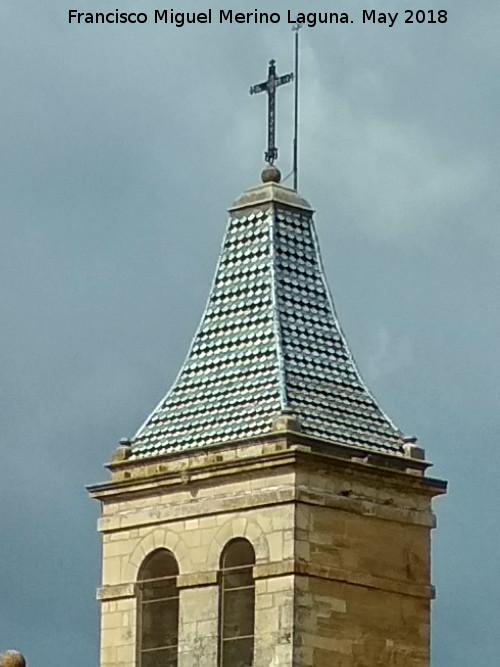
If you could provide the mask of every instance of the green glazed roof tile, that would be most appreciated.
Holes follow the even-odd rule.
[[[361,378],[337,319],[324,274],[310,205],[293,191],[272,182],[243,194],[230,211],[230,217],[208,303],[186,359],[173,386],[131,440],[133,459],[209,447],[219,444],[270,433],[273,420],[286,409],[299,419],[303,433],[328,441],[375,451],[402,454],[404,441],[403,435],[378,405]]]

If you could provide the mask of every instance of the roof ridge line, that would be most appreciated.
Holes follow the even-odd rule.
[[[283,355],[283,341],[280,322],[277,293],[278,286],[277,285],[275,261],[277,261],[275,249],[276,249],[275,238],[277,217],[276,219],[276,206],[274,202],[271,205],[272,219],[270,233],[270,262],[273,320],[273,324],[278,367],[278,380],[281,409],[285,410],[289,408],[289,404],[287,388],[286,370]]]

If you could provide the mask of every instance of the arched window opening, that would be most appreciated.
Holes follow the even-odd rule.
[[[159,549],[146,558],[140,569],[137,586],[137,627],[138,649],[138,667],[177,667],[178,643],[179,595],[177,585],[178,566],[175,558],[168,550]]]
[[[245,539],[237,538],[227,544],[221,556],[219,585],[220,597],[219,630],[219,667],[249,667],[253,666],[254,650],[254,631],[255,585],[252,570],[255,560],[255,553],[251,544]]]

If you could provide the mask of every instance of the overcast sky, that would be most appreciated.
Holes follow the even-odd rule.
[[[265,79],[268,58],[276,57],[279,74],[293,69],[292,38],[285,11],[349,10],[355,23],[302,29],[300,191],[314,205],[325,267],[341,321],[364,378],[387,413],[406,434],[416,435],[435,465],[430,474],[450,480],[449,494],[435,503],[439,524],[433,536],[433,580],[438,589],[433,616],[433,667],[499,667],[500,562],[498,456],[500,421],[499,299],[500,271],[498,85],[500,7],[494,0],[406,2],[399,0],[346,0],[333,6],[323,1],[259,6],[283,14],[283,23],[273,26],[214,24],[177,28],[161,25],[68,25],[68,11],[155,11],[155,0],[90,0],[79,6],[60,0],[3,0],[0,27],[0,425],[0,649],[17,648],[26,653],[30,666],[85,667],[98,664],[98,609],[94,597],[100,574],[100,549],[95,527],[99,507],[86,496],[85,485],[108,479],[104,465],[121,437],[132,435],[169,387],[183,359],[205,303],[227,218],[226,208],[243,190],[258,183],[265,140],[265,98],[248,96],[249,86]],[[405,25],[402,13],[393,28],[361,24],[361,9],[398,12],[408,9],[448,9],[447,24]],[[292,86],[279,90],[278,136],[282,171],[290,167]],[[210,7],[253,9],[257,5],[235,2]],[[177,9],[202,10],[211,6],[191,1]]]

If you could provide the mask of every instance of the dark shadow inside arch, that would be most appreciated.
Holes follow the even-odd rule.
[[[166,549],[158,549],[146,557],[139,570],[137,586],[137,636],[138,646],[137,659],[138,667],[177,667],[178,657],[179,592],[177,586],[178,564],[172,553]]]
[[[255,552],[250,542],[243,538],[237,538],[230,541],[225,547],[221,555],[220,563],[219,584],[219,667],[251,667],[254,663],[254,627],[255,605],[255,582],[253,576],[253,567],[255,563]]]

